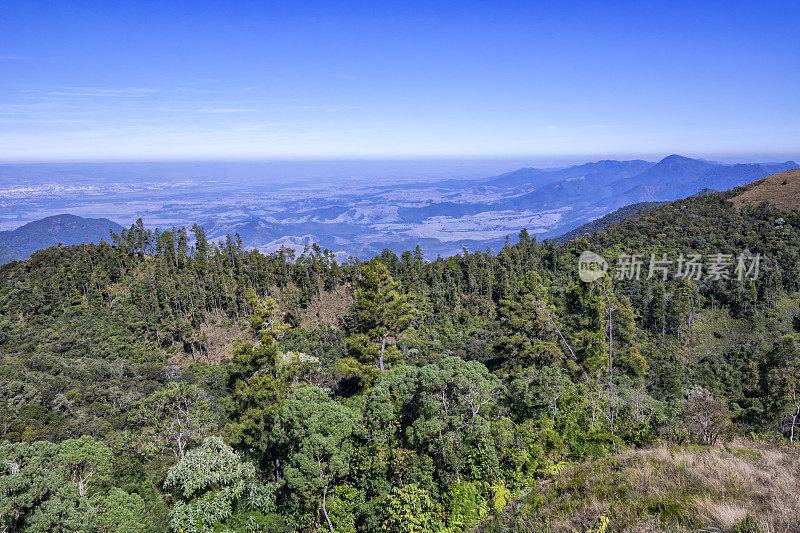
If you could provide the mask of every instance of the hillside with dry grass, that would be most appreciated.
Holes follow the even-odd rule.
[[[785,210],[800,209],[800,169],[794,169],[768,176],[745,187],[745,192],[731,199],[737,208],[746,205],[758,205],[765,202]]]
[[[480,531],[537,531],[560,532],[585,531],[628,531],[632,532],[659,531],[781,532],[800,531],[800,449],[795,447],[735,442],[724,446],[712,447],[659,445],[651,448],[628,451],[568,467],[552,480],[507,508],[502,517],[483,525]]]

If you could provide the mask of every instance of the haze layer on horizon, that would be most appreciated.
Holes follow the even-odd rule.
[[[531,2],[341,3],[204,2],[58,3],[32,1],[8,4],[0,24],[0,160],[174,160],[268,158],[526,157],[532,160],[576,162],[600,158],[570,156],[578,153],[653,159],[671,153],[729,161],[796,158],[800,144],[800,60],[800,27],[792,23],[800,13],[797,2],[732,3],[711,1],[699,3],[567,2],[551,5]]]

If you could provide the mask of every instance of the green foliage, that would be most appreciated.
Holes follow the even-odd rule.
[[[380,261],[373,259],[361,269],[358,289],[356,293],[350,325],[352,332],[360,334],[361,338],[351,346],[359,353],[358,360],[365,365],[373,364],[378,370],[383,371],[391,360],[395,358],[393,351],[386,352],[391,339],[396,340],[409,327],[416,313],[407,295],[403,294],[399,283],[394,279],[386,266]]]
[[[732,530],[732,533],[761,533],[764,529],[756,517],[750,514],[748,514],[745,518],[735,525]]]
[[[173,531],[211,531],[230,520],[242,520],[241,516],[236,516],[237,511],[256,511],[261,514],[251,515],[255,520],[262,519],[275,511],[274,486],[260,484],[256,479],[256,469],[252,464],[242,461],[238,454],[218,437],[207,437],[201,446],[190,451],[168,472],[164,486],[175,494],[176,501],[170,514],[170,526]]]
[[[114,487],[102,501],[102,511],[97,522],[106,530],[121,533],[134,533],[142,530],[142,526],[145,520],[146,509],[144,500],[136,493],[130,494],[120,488]]]
[[[448,525],[457,531],[467,530],[481,521],[486,518],[490,510],[490,504],[487,502],[482,493],[482,487],[473,482],[461,482],[452,486],[445,495],[445,499],[448,503]]]
[[[359,509],[365,502],[365,493],[355,488],[348,485],[337,485],[334,490],[332,495],[332,499],[327,505],[328,511],[331,521],[335,526],[336,533],[355,533],[357,530],[356,517]]]
[[[373,435],[384,440],[404,442],[409,446],[434,457],[439,474],[444,481],[459,477],[463,474],[481,480],[492,475],[497,466],[496,451],[490,437],[490,414],[501,391],[501,382],[488,372],[486,367],[476,362],[468,362],[456,357],[445,357],[438,363],[420,367],[400,367],[383,377],[367,400],[368,426]],[[474,455],[467,454],[471,450],[476,451]]]
[[[528,273],[520,287],[518,293],[508,298],[501,299],[498,306],[499,324],[505,335],[499,339],[497,346],[498,353],[507,360],[506,367],[518,369],[534,365],[540,366],[560,362],[563,356],[559,340],[552,327],[551,318],[556,312],[550,301],[550,297],[538,273],[533,271]]]
[[[333,489],[337,481],[350,473],[350,464],[354,450],[354,438],[358,431],[359,421],[358,414],[338,403],[326,392],[316,387],[310,386],[298,389],[284,405],[273,429],[273,436],[284,457],[284,472],[286,486],[299,501],[303,513],[314,513],[318,504],[333,530],[326,506],[328,492]]]
[[[58,444],[42,441],[31,443],[0,443],[0,493],[4,496],[0,501],[0,526],[11,531],[32,531],[36,532],[63,531],[83,531],[93,528],[97,523],[96,507],[91,503],[108,478],[111,470],[112,452],[106,445],[88,436],[83,436],[78,439],[70,439]]]
[[[331,252],[312,247],[298,255],[285,249],[268,255],[242,249],[240,238],[211,243],[200,226],[151,232],[140,221],[112,237],[113,244],[55,247],[0,268],[0,429],[2,444],[0,527],[10,531],[163,530],[167,527],[206,530],[265,531],[332,529],[341,531],[410,530],[464,530],[484,523],[523,493],[544,506],[537,487],[557,484],[585,459],[665,441],[721,442],[734,433],[794,441],[800,425],[800,353],[797,329],[800,252],[800,214],[767,207],[734,209],[725,193],[670,203],[597,234],[564,244],[539,243],[526,232],[500,249],[426,261],[419,250],[338,264]],[[588,248],[612,260],[621,254],[762,253],[764,267],[758,280],[616,280],[614,273],[592,283],[576,283],[577,256]],[[692,509],[685,499],[651,495],[638,507],[688,529],[698,524],[679,519]],[[590,483],[587,476],[579,490],[601,498],[624,485],[618,479]],[[586,529],[601,527],[600,510],[579,525]],[[621,523],[612,508],[610,529]],[[225,441],[211,436],[220,428]]]
[[[69,469],[59,461],[58,445],[49,442],[40,441],[32,444],[22,443],[0,443],[0,457],[2,457],[0,483],[0,493],[4,494],[0,501],[0,520],[3,527],[13,531],[35,531],[43,533],[57,529],[64,531],[79,531],[93,522],[93,517],[84,511],[85,506],[76,486],[70,479]]]
[[[384,530],[408,533],[419,533],[427,531],[434,531],[442,527],[441,512],[431,496],[430,492],[416,483],[399,487],[394,487],[387,496],[385,504],[387,517],[382,525]]]
[[[259,298],[255,295],[254,291],[250,289],[246,292],[247,297],[247,301],[252,310],[249,321],[252,330],[255,337],[260,339],[263,344],[272,344],[289,326],[281,320],[277,303],[274,299],[269,297]]]
[[[576,340],[576,352],[580,361],[590,374],[602,368],[611,373],[619,369],[632,376],[639,377],[643,376],[647,369],[647,363],[641,355],[635,340],[636,332],[636,314],[627,298],[617,296],[613,290],[611,277],[607,276],[591,283],[573,283],[569,288],[567,294],[567,303],[572,319],[571,327]]]
[[[60,463],[66,465],[69,471],[71,480],[76,486],[81,497],[87,495],[93,481],[96,483],[101,481],[111,473],[113,457],[111,449],[106,445],[85,434],[77,439],[71,439],[63,441],[59,445],[58,459]]]

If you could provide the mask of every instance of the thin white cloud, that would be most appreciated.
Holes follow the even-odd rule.
[[[234,113],[250,113],[256,111],[252,109],[242,108],[209,108],[205,109],[200,109],[196,111],[203,113],[219,114]]]
[[[0,123],[7,124],[84,124],[93,122],[89,120],[75,119],[47,119],[25,118],[4,118],[0,117]]]
[[[51,96],[80,97],[139,97],[151,95],[159,92],[159,89],[151,88],[109,88],[87,87],[63,87],[52,90],[41,90],[29,89],[22,91],[29,94],[37,94]]]
[[[340,107],[333,106],[319,105],[306,105],[302,106],[297,106],[297,109],[302,110],[319,110],[334,113],[332,112],[337,112],[342,111]]]
[[[239,132],[254,132],[281,127],[285,127],[287,125],[284,123],[268,123],[246,124],[232,127],[232,131]]]
[[[5,61],[25,61],[38,59],[38,58],[27,56],[8,54],[0,54],[0,60]]]

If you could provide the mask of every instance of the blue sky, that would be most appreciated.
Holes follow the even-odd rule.
[[[0,20],[0,160],[354,157],[460,157],[597,155],[602,156],[685,154],[699,156],[800,155],[800,2],[410,2],[203,2],[83,2],[6,2]]]

